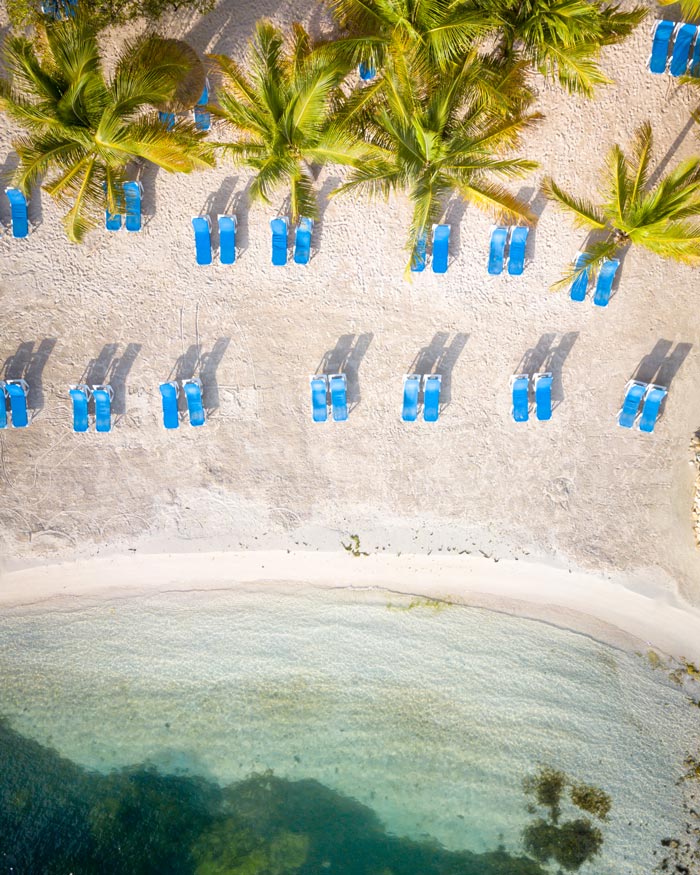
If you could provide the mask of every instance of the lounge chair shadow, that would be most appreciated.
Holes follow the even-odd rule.
[[[168,381],[176,381],[181,386],[183,380],[193,379],[199,370],[201,359],[201,346],[197,344],[193,344],[180,356],[177,359],[173,368],[168,376]],[[187,410],[187,404],[184,392],[180,391],[178,397],[178,407],[181,412]]]
[[[556,409],[562,402],[564,398],[562,375],[564,363],[572,349],[579,336],[579,332],[569,332],[562,336],[557,345],[551,348],[548,358],[543,364],[542,368],[543,372],[550,372],[552,375],[552,409]]]
[[[202,383],[203,404],[208,414],[219,407],[219,395],[216,375],[218,367],[230,343],[231,337],[223,337],[216,340],[210,352],[202,354],[200,360],[199,376]]]
[[[230,215],[232,211],[231,207],[233,202],[235,189],[238,180],[238,176],[229,176],[224,179],[219,189],[209,194],[202,211],[199,215],[209,215],[211,222],[211,230],[212,248],[215,249],[219,247],[218,231],[218,215]]]
[[[249,246],[249,216],[250,202],[249,191],[253,181],[250,179],[243,189],[234,193],[230,202],[230,209],[231,213],[236,215],[237,219],[236,236],[236,249],[238,254],[245,252]]]
[[[654,383],[669,389],[672,382],[693,346],[691,343],[678,343],[671,352],[674,342],[664,339],[659,339],[656,343],[652,351],[643,357],[636,369],[632,379],[645,383]]]
[[[555,333],[548,333],[542,335],[535,346],[527,350],[522,357],[518,366],[514,373],[519,374],[526,374],[530,376],[543,370],[543,366],[548,360],[550,356],[554,342],[557,336]]]
[[[141,212],[143,224],[147,224],[156,215],[156,182],[160,168],[156,165],[150,162],[143,162],[145,163],[137,168],[133,177],[128,178],[137,178],[142,185]]]
[[[451,253],[458,253],[461,248],[461,224],[469,204],[460,197],[454,197],[449,200],[445,209],[441,223],[450,225],[450,233],[449,248]],[[432,229],[428,229],[428,235],[429,245],[432,245]],[[452,254],[448,262],[451,263],[457,257]]]
[[[28,384],[27,407],[36,413],[44,407],[44,396],[42,379],[43,371],[47,361],[57,342],[56,338],[42,338],[35,351],[33,341],[20,343],[15,353],[6,360],[3,367],[4,380],[25,380]]]
[[[95,385],[107,384],[114,359],[118,349],[118,343],[111,343],[103,346],[97,357],[90,360],[78,382],[83,383],[91,387]]]
[[[448,346],[449,332],[437,332],[428,345],[420,350],[409,367],[407,373],[414,373],[422,376],[433,373],[438,374],[442,377],[440,389],[440,407],[443,411],[451,402],[451,393],[452,371],[467,342],[469,335],[465,333],[456,333]]]
[[[350,412],[361,401],[361,395],[359,381],[359,367],[373,339],[373,333],[364,333],[359,335],[347,334],[340,337],[335,347],[324,354],[315,373],[324,374],[345,374],[347,379],[347,399]]]
[[[123,416],[126,412],[126,380],[135,360],[141,349],[141,344],[129,343],[122,354],[117,358],[113,359],[107,381],[113,389],[112,413],[116,416]]]
[[[547,205],[548,201],[541,189],[531,186],[524,186],[517,192],[516,197],[523,202],[526,203],[530,210],[539,220]],[[527,237],[526,256],[526,264],[534,259],[536,254],[538,221],[534,224],[529,226],[529,232]]]

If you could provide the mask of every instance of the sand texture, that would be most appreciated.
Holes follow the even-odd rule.
[[[592,194],[604,155],[613,142],[627,143],[642,120],[653,121],[660,167],[697,152],[697,133],[689,115],[693,96],[645,70],[651,43],[649,21],[621,46],[604,51],[603,68],[615,82],[590,103],[539,83],[538,108],[547,118],[525,137],[522,154],[541,163],[541,169],[512,189],[530,200],[541,221],[530,235],[525,275],[490,277],[486,271],[490,218],[456,200],[446,205],[445,220],[452,224],[449,272],[439,277],[429,270],[408,283],[403,277],[410,210],[405,199],[371,203],[364,197],[327,199],[342,171],[327,167],[318,178],[321,211],[309,266],[271,267],[269,219],[284,211],[284,191],[270,207],[248,203],[249,174],[229,165],[191,176],[171,176],[147,165],[135,169],[144,187],[145,224],[140,234],[93,232],[83,247],[67,243],[55,203],[37,191],[29,207],[34,229],[27,240],[0,238],[0,356],[6,376],[28,379],[33,417],[29,429],[0,432],[0,528],[5,562],[58,561],[113,550],[141,550],[156,542],[196,550],[302,549],[338,551],[356,533],[364,552],[470,553],[502,558],[557,559],[562,565],[611,574],[619,571],[698,602],[699,565],[691,521],[695,470],[689,441],[700,423],[700,367],[696,271],[635,250],[624,259],[611,303],[605,311],[548,290],[585,240],[537,191],[545,173],[579,194]],[[327,27],[318,10],[303,3],[262,3],[253,6],[222,2],[208,18],[168,25],[168,34],[186,37],[198,49],[240,55],[257,16],[268,15],[281,24],[300,17],[317,33]],[[622,430],[615,421],[626,381],[634,376],[671,385],[665,411],[653,436]],[[237,213],[239,251],[235,266],[196,266],[190,218],[196,214]],[[509,375],[546,366],[554,373],[554,416],[548,423],[515,424],[510,417]],[[116,417],[112,434],[73,434],[68,385],[83,379],[112,382]],[[209,420],[203,429],[163,430],[158,384],[167,378],[200,376]],[[443,375],[443,409],[437,424],[400,422],[402,374],[434,368]],[[317,370],[347,372],[351,416],[342,424],[311,422],[308,377]],[[8,121],[0,117],[0,167],[15,166]],[[8,226],[8,204],[2,198],[0,219]]]

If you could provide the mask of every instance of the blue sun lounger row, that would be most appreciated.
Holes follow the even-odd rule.
[[[27,382],[21,379],[0,381],[0,429],[6,428],[8,424],[7,409],[7,401],[10,405],[11,423],[13,428],[22,428],[28,426],[27,397],[29,388]]]
[[[698,25],[664,20],[660,20],[655,23],[652,36],[652,48],[649,60],[649,68],[652,73],[661,74],[667,71],[674,77],[689,75],[695,77],[700,77],[700,39],[698,39]]]
[[[515,422],[525,422],[529,420],[530,398],[530,376],[525,374],[511,376],[512,404],[512,415]],[[536,418],[540,421],[547,421],[551,419],[552,413],[552,401],[551,397],[552,381],[552,374],[548,372],[535,374],[532,377],[535,398]]]
[[[432,269],[434,273],[445,273],[448,268],[449,242],[451,228],[450,224],[434,224],[432,230]],[[417,240],[412,256],[410,271],[415,272],[424,272],[428,258],[427,249],[427,232],[424,232]]]
[[[270,224],[271,232],[271,261],[274,266],[283,266],[287,264],[288,246],[288,235],[289,221],[288,217],[278,217],[271,220]],[[310,258],[312,233],[314,225],[314,219],[306,217],[301,217],[296,227],[293,260],[296,264],[307,265]]]
[[[196,427],[203,426],[205,422],[205,413],[203,405],[201,380],[194,378],[190,378],[182,381],[182,387],[186,400],[190,425]],[[179,428],[180,418],[178,406],[179,388],[177,381],[168,381],[159,386],[162,402],[163,422],[164,428],[169,430]]]
[[[667,388],[654,384],[648,384],[638,381],[630,380],[625,388],[625,394],[622,406],[618,414],[618,425],[624,428],[630,429],[636,424],[640,432],[653,433],[660,411],[661,405],[668,392]]]
[[[235,263],[236,257],[236,239],[237,219],[235,215],[218,215],[219,239],[219,260],[221,264],[229,265]],[[200,265],[208,265],[212,263],[211,223],[209,216],[192,217],[192,225],[194,232],[196,262]]]
[[[141,183],[137,181],[127,181],[122,185],[123,195],[117,193],[115,206],[117,212],[111,213],[108,206],[105,211],[105,228],[110,231],[119,231],[122,226],[122,218],[121,211],[125,210],[125,218],[124,223],[127,231],[134,232],[140,231],[142,226],[142,201],[143,191]]]
[[[506,244],[508,248],[507,267],[509,275],[522,275],[524,268],[526,244],[530,227],[524,226],[511,226],[510,228],[502,226],[493,226],[491,233],[488,266],[488,274],[493,275],[500,275],[503,271],[505,258]]]
[[[209,95],[210,87],[208,79],[206,79],[203,91],[193,109],[195,128],[201,131],[209,131],[211,127],[211,114],[206,108],[209,103]],[[167,130],[172,130],[176,123],[176,113],[171,111],[159,111],[158,115],[160,122],[164,125]]]
[[[9,187],[4,190],[10,204],[11,212],[12,237],[16,238],[27,238],[29,231],[27,201],[23,192],[18,189]]]
[[[411,422],[417,421],[421,386],[423,390],[423,418],[425,422],[433,422],[438,421],[441,383],[442,376],[438,374],[410,374],[403,377],[403,394],[402,421]]]
[[[603,263],[598,272],[593,299],[594,306],[605,307],[609,302],[615,275],[620,263],[618,259],[606,259]],[[583,269],[571,284],[570,291],[571,300],[580,302],[585,300],[590,279],[590,268],[586,267],[588,256],[586,252],[578,253],[574,263],[576,271]]]
[[[112,423],[111,410],[111,405],[113,398],[113,391],[110,385],[97,385],[90,387],[84,384],[77,384],[69,386],[69,393],[73,406],[73,431],[80,433],[87,432],[89,427],[89,406],[92,399],[94,406],[95,430],[102,433],[110,432]]]
[[[327,422],[329,407],[331,408],[333,421],[339,422],[348,420],[347,391],[347,379],[345,374],[323,375],[311,375],[310,382],[312,409],[312,418],[314,422]]]

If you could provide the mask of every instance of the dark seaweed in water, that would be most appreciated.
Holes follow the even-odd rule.
[[[510,855],[502,849],[487,853],[450,852],[436,844],[388,835],[373,810],[312,780],[287,781],[265,773],[223,788],[203,778],[165,775],[146,765],[124,769],[106,776],[86,770],[16,732],[0,720],[0,873],[16,875],[215,875],[318,875],[326,872],[330,875],[545,875],[546,870],[532,858]]]

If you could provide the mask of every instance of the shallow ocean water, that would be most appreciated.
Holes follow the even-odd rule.
[[[72,829],[130,831],[114,811],[124,806],[124,785],[146,781],[149,809],[196,797],[208,813],[200,826],[210,845],[177,828],[168,840],[197,850],[181,871],[207,875],[256,872],[472,873],[467,864],[443,855],[452,852],[524,854],[523,829],[548,813],[523,791],[523,781],[544,767],[563,771],[572,781],[600,787],[613,801],[606,821],[588,816],[604,839],[597,855],[578,871],[624,875],[652,871],[663,838],[680,835],[685,821],[678,781],[686,754],[699,750],[698,713],[679,690],[642,656],[620,652],[584,636],[541,623],[459,606],[441,608],[376,591],[315,589],[271,584],[218,592],[173,593],[90,602],[58,597],[40,607],[8,610],[0,619],[0,716],[6,719],[0,739],[0,818],[5,817],[4,857],[18,873],[36,871],[25,861],[32,839],[22,831],[40,809],[50,821],[55,787],[78,787]],[[264,840],[281,842],[280,863],[236,868],[221,850],[222,836],[241,833],[241,798],[250,799],[252,824],[276,820]],[[485,857],[474,872],[556,872],[556,867],[517,868],[513,862],[489,869]],[[386,845],[387,836],[423,843],[437,863],[418,862],[418,845]],[[370,832],[386,851],[386,859],[360,846]],[[561,822],[582,817],[564,792]],[[346,831],[332,842],[337,857],[323,843],[341,821]],[[147,852],[156,871],[176,871],[157,863],[157,847]],[[84,862],[73,873],[108,871]],[[303,826],[288,813],[309,811]],[[102,777],[130,767],[110,784]],[[329,819],[318,835],[307,831]],[[60,817],[52,840],[60,844]]]

